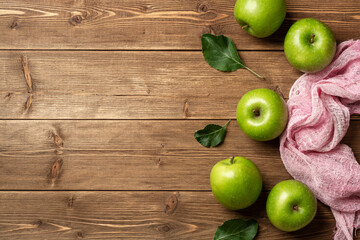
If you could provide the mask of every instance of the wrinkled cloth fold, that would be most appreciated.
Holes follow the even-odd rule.
[[[330,207],[336,221],[336,229],[334,235],[334,240],[352,240],[354,233],[360,226],[360,167],[350,147],[340,142],[345,135],[349,127],[351,114],[360,114],[360,40],[355,41],[351,40],[342,43],[338,46],[336,54],[331,64],[323,70],[317,73],[303,75],[295,82],[290,91],[288,100],[289,120],[287,127],[280,139],[280,152],[282,160],[287,170],[293,177],[309,186],[319,200]],[[360,136],[351,135],[353,141],[360,140]]]

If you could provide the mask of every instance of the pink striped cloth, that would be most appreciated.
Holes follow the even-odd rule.
[[[305,74],[298,79],[291,88],[288,101],[289,119],[287,130],[281,135],[280,148],[281,158],[288,172],[296,179],[308,185],[318,199],[330,207],[336,220],[335,240],[352,240],[355,230],[360,228],[360,167],[350,147],[340,143],[349,128],[350,114],[360,114],[360,40],[355,41],[351,40],[341,43],[338,47],[334,60],[326,69],[314,74]],[[360,139],[360,136],[353,140]]]

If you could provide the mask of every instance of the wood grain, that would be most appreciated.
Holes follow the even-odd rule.
[[[331,238],[334,222],[330,209],[319,202],[317,214],[312,224],[301,230],[293,233],[287,233],[279,231],[272,226],[266,216],[265,205],[267,193],[263,193],[255,205],[243,211],[237,212],[227,210],[216,201],[211,192],[139,192],[135,191],[111,192],[79,192],[75,191],[67,192],[49,192],[26,191],[22,192],[0,192],[0,236],[2,240],[29,239],[146,239],[171,239],[175,240],[190,239],[204,240],[212,239],[217,227],[226,220],[237,217],[256,218],[259,223],[259,233],[257,239],[281,240],[304,239],[322,240]]]
[[[334,32],[338,43],[345,40],[360,38],[360,1],[352,0],[335,1],[287,0],[288,9],[285,21],[277,33],[266,39],[253,38],[240,28],[233,16],[234,0],[120,0],[54,0],[0,0],[0,239],[8,240],[25,239],[197,239],[212,239],[218,225],[229,219],[237,217],[255,218],[259,221],[260,229],[257,239],[281,240],[304,239],[320,240],[332,238],[335,222],[329,208],[320,203],[314,223],[296,233],[284,233],[274,228],[266,217],[265,204],[268,192],[277,182],[291,178],[280,160],[278,139],[270,142],[256,142],[244,135],[234,119],[237,102],[246,91],[259,87],[278,88],[286,99],[293,83],[301,74],[288,64],[282,51],[284,36],[292,23],[300,18],[313,17],[327,23]],[[252,207],[238,212],[226,210],[213,197],[209,184],[209,173],[215,162],[234,155],[246,156],[258,165],[263,176],[264,186],[260,198]],[[249,67],[266,77],[265,82],[245,70],[224,73],[214,70],[204,61],[201,51],[200,38],[203,33],[223,34],[233,39],[242,58]],[[233,119],[229,126],[225,142],[217,148],[207,149],[196,142],[192,133],[210,123],[222,125],[229,119]],[[360,160],[360,124],[359,117],[353,117],[350,128],[343,142],[351,146],[356,156]]]
[[[331,0],[316,1],[306,0],[287,0],[288,10],[284,24],[276,34],[266,39],[258,39],[254,38],[241,29],[233,16],[233,7],[236,0],[183,0],[179,1],[145,0],[125,0],[121,1],[111,0],[96,1],[90,0],[79,1],[71,0],[58,0],[54,1],[40,0],[16,0],[10,1],[0,0],[0,49],[143,49],[176,49],[197,50],[201,49],[200,38],[203,33],[223,34],[233,38],[239,49],[260,49],[265,50],[283,49],[283,40],[289,26],[296,20],[307,17],[316,18],[328,24],[333,30],[338,42],[350,39],[360,38],[359,24],[360,20],[360,2],[352,0],[335,1]]]
[[[75,121],[1,120],[0,125],[1,136],[0,141],[0,189],[5,190],[201,190],[210,190],[209,181],[209,174],[213,165],[218,161],[234,155],[247,157],[257,164],[263,176],[265,190],[270,190],[277,182],[291,178],[285,169],[281,161],[278,150],[279,144],[277,140],[269,142],[256,142],[246,137],[237,125],[236,120],[230,123],[225,142],[217,148],[206,148],[197,143],[193,136],[194,132],[209,123],[224,125],[226,121],[175,120],[167,121],[124,121],[84,120]],[[355,154],[359,160],[360,154],[360,145],[357,140],[360,133],[360,121],[353,121],[344,141],[352,147]]]
[[[266,77],[266,80],[260,79],[243,69],[230,73],[220,72],[210,67],[204,60],[201,52],[166,52],[162,51],[120,52],[68,52],[44,51],[38,52],[6,51],[0,51],[0,78],[2,82],[0,86],[0,119],[212,119],[225,119],[234,118],[237,104],[242,95],[251,89],[263,87],[275,89],[277,85],[286,99],[293,82],[302,74],[289,65],[282,52],[241,52],[240,54],[248,66]],[[26,58],[26,66],[22,60]]]
[[[240,70],[230,73],[220,72],[210,67],[203,58],[202,52],[126,51],[94,51],[59,52],[54,51],[24,52],[20,51],[0,51],[0,118],[5,119],[15,119],[19,118],[32,119],[211,119],[225,119],[234,118],[236,106],[240,98],[245,92],[255,88],[264,87],[274,88],[278,85],[286,98],[292,84],[302,74],[289,65],[282,52],[241,52],[240,54],[248,66],[266,77],[266,80],[259,79],[246,70]],[[26,59],[25,69],[22,59]]]

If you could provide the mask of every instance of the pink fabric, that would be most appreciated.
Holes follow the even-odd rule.
[[[354,156],[350,147],[340,142],[346,133],[349,126],[350,114],[360,114],[360,41],[351,41],[342,42],[338,47],[334,60],[326,69],[314,74],[305,74],[296,81],[290,91],[288,103],[289,115],[288,127],[281,137],[280,151],[283,162],[287,170],[293,177],[309,186],[319,200],[330,206],[336,221],[336,230],[334,240],[353,240],[354,229],[360,228],[360,166]],[[360,140],[360,136],[356,137]]]

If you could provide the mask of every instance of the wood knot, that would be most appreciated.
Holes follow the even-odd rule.
[[[75,199],[72,195],[68,200],[68,204],[67,202],[68,208],[72,208],[74,203]]]
[[[38,220],[38,221],[34,223],[34,227],[37,228],[41,226],[42,225],[42,221],[40,220]]]
[[[54,153],[57,155],[62,155],[63,153],[63,151],[56,149],[55,148]]]
[[[167,224],[161,224],[157,226],[156,229],[158,232],[162,233],[166,233],[170,231],[171,229],[169,225]]]
[[[16,30],[19,26],[17,19],[14,19],[10,25],[9,27],[11,28],[9,29]]]
[[[217,35],[217,34],[214,28],[210,25],[211,26],[206,26],[202,31],[202,35],[208,33],[215,35]]]
[[[83,20],[83,16],[81,15],[75,15],[71,17],[70,22],[73,26],[79,25]]]
[[[83,239],[84,237],[83,233],[81,232],[77,232],[76,235],[77,239]]]
[[[190,116],[189,111],[189,106],[190,104],[188,100],[186,99],[185,98],[183,109],[184,118],[186,118]]]
[[[28,93],[31,93],[33,90],[33,85],[32,78],[30,72],[28,58],[24,56],[21,57],[22,68],[23,66],[23,71],[25,79],[28,89]]]
[[[63,144],[63,140],[58,134],[54,133],[53,136],[55,145],[59,148],[62,148],[64,143]]]
[[[11,96],[15,93],[10,92],[6,94],[5,97],[6,98],[11,98]]]
[[[143,12],[148,13],[146,12],[150,12],[155,8],[151,5],[145,5],[141,6],[142,13]]]
[[[56,179],[59,175],[62,167],[63,161],[61,158],[59,158],[55,160],[51,167],[50,176],[52,180],[56,180]]]
[[[198,7],[198,11],[201,12],[207,12],[208,11],[208,7],[207,4],[203,3],[204,4],[200,4]]]
[[[156,167],[159,167],[162,163],[160,158],[159,158],[155,160],[155,163]]]
[[[27,99],[27,100],[24,105],[25,111],[26,112],[29,110],[32,104],[33,99],[33,95],[31,93],[28,98]]]
[[[170,215],[172,215],[175,211],[178,205],[178,199],[177,194],[172,194],[167,200],[167,202],[165,208],[165,214]]]

